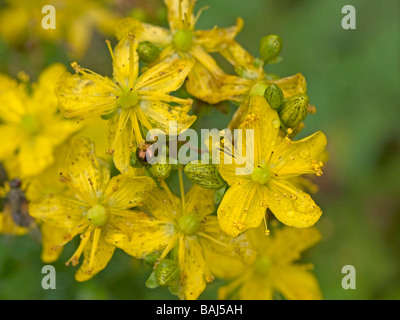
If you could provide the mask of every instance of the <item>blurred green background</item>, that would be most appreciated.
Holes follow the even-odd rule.
[[[226,27],[234,24],[238,15],[244,19],[246,25],[236,39],[253,54],[257,56],[259,39],[268,34],[278,34],[283,38],[282,61],[266,69],[283,77],[300,72],[306,77],[311,104],[317,106],[317,113],[307,118],[303,136],[321,130],[327,135],[330,158],[322,177],[317,180],[321,190],[313,197],[324,212],[317,226],[323,234],[323,241],[305,254],[304,260],[312,262],[325,299],[400,299],[400,98],[400,2],[396,0],[365,0],[361,1],[343,0],[199,0],[196,8],[211,5],[200,17],[197,28],[211,28],[215,25]],[[0,299],[175,299],[166,289],[149,290],[143,285],[151,271],[150,267],[118,250],[106,269],[87,283],[77,283],[74,279],[75,268],[64,265],[76,247],[75,241],[68,244],[58,262],[53,264],[57,271],[57,290],[45,290],[41,289],[41,245],[28,236],[18,238],[2,235],[0,239]],[[32,49],[11,48],[0,38],[0,71],[15,76],[21,70],[26,70],[34,81],[41,69],[53,62],[71,63],[67,53],[54,43],[47,43]],[[102,74],[111,74],[110,58],[102,35],[95,34],[88,51],[79,63]],[[133,15],[165,24],[165,13],[161,1],[121,1],[129,6],[143,9],[134,11]],[[231,105],[228,116],[210,107],[198,124],[202,128],[226,128],[234,109]],[[349,4],[356,8],[356,30],[345,30],[341,27],[342,7]],[[357,277],[355,290],[344,290],[341,285],[343,276],[341,272],[343,265],[354,265]],[[215,281],[201,295],[200,299],[216,299],[216,290],[223,281]],[[0,8],[4,6],[4,1],[0,1]]]

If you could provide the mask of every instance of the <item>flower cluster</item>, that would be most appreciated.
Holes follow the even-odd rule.
[[[112,62],[112,77],[101,75],[72,61],[72,74],[62,64],[54,64],[42,72],[37,83],[31,84],[23,73],[18,81],[0,74],[0,160],[7,175],[7,182],[1,190],[4,206],[0,219],[0,233],[23,234],[33,229],[40,229],[43,248],[42,260],[49,263],[59,259],[64,246],[78,236],[80,245],[65,264],[80,265],[75,275],[76,281],[86,281],[105,269],[117,248],[154,267],[146,283],[147,288],[166,287],[181,299],[196,299],[215,278],[230,280],[218,290],[220,299],[274,299],[278,294],[288,299],[318,299],[322,297],[317,280],[309,270],[311,265],[293,263],[303,251],[320,241],[320,234],[314,226],[323,212],[307,192],[313,184],[308,177],[322,175],[326,137],[321,131],[299,140],[293,139],[303,129],[305,117],[316,109],[310,105],[304,77],[300,74],[283,78],[265,71],[268,65],[280,61],[281,39],[273,34],[260,40],[260,58],[255,58],[234,39],[244,26],[241,18],[234,27],[199,30],[195,27],[203,8],[195,14],[195,0],[165,0],[168,14],[169,29],[142,22],[130,17],[118,21],[115,28],[117,43],[114,48],[109,40],[105,40]],[[238,107],[227,128],[219,131],[217,141],[205,141],[207,157],[186,162],[179,158],[180,151],[188,148],[178,136],[193,127],[197,118],[192,109],[197,100],[213,105],[227,100]],[[229,74],[213,60],[215,52],[219,54],[235,69],[235,74]],[[168,140],[165,148],[153,148],[160,140],[150,138],[154,130],[164,133]],[[179,179],[179,193],[166,179],[174,175]],[[107,150],[101,154],[95,150],[107,140]],[[104,132],[108,139],[91,133],[96,128]],[[189,191],[185,190],[185,178],[193,183]],[[155,156],[166,161],[149,161]]]

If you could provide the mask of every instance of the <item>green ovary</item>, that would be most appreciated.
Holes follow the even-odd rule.
[[[87,211],[87,217],[88,219],[94,226],[99,227],[103,226],[108,222],[109,216],[109,215],[105,207],[101,205],[96,205]]]
[[[264,184],[268,182],[271,176],[270,172],[269,170],[265,164],[261,164],[254,168],[252,174],[251,172],[251,176],[252,180],[261,184]]]
[[[174,36],[173,41],[176,47],[179,51],[185,51],[183,52],[189,51],[192,46],[193,42],[193,33],[191,30],[185,29],[181,29],[176,32]]]
[[[184,216],[179,219],[178,223],[180,230],[186,234],[187,235],[193,235],[198,229],[200,225],[200,221],[198,220],[194,214],[190,214]]]
[[[130,108],[134,106],[138,103],[138,96],[136,92],[130,90],[126,91],[122,91],[122,89],[118,97],[118,103],[120,107],[126,109]]]

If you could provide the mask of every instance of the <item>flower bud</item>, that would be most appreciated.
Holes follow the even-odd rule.
[[[280,37],[277,35],[269,35],[265,37],[263,37],[260,41],[260,46],[259,51],[261,56],[265,63],[275,63],[279,61],[278,56],[281,50],[282,45],[282,41]]]
[[[155,269],[155,272],[157,280],[160,285],[165,287],[171,285],[176,281],[178,280],[180,273],[177,263],[173,260],[169,259],[162,259],[157,265]]]
[[[165,158],[163,161],[150,165],[149,170],[150,173],[154,176],[158,178],[164,178],[162,179],[168,178],[172,169],[172,165],[167,162],[169,161]]]
[[[275,85],[277,84],[272,84],[266,89],[264,93],[264,97],[268,103],[274,110],[278,111],[282,105],[282,104],[284,100],[284,96],[282,91],[279,86]]]
[[[184,171],[186,175],[192,182],[201,186],[205,188],[212,189],[218,189],[225,185],[225,182],[219,174],[217,169],[215,165],[211,164],[203,164],[198,160],[196,160],[191,162],[185,166]]]
[[[295,127],[301,123],[305,119],[307,115],[307,107],[309,103],[309,99],[307,95],[303,94],[299,94],[284,100],[283,104],[279,113],[280,119],[285,126],[289,128]]]
[[[139,43],[137,50],[139,57],[143,62],[148,63],[155,61],[158,57],[160,53],[160,51],[158,47],[151,42],[149,41],[144,41]]]

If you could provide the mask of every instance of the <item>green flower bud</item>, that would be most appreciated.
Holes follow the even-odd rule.
[[[172,285],[173,283],[179,279],[180,271],[177,264],[174,260],[168,259],[162,259],[158,264],[155,269],[155,272],[157,280],[160,285],[164,287]]]
[[[200,160],[196,160],[191,162],[185,166],[184,171],[186,175],[192,182],[201,186],[205,188],[212,189],[218,189],[225,185],[225,182],[220,175],[215,165],[211,164],[201,164]]]
[[[164,178],[162,179],[168,178],[170,174],[172,169],[172,165],[168,163],[168,160],[166,159],[163,161],[161,161],[165,163],[156,163],[152,165],[150,165],[149,170],[150,173],[154,176],[158,178]]]
[[[282,91],[279,86],[275,85],[277,84],[272,84],[266,89],[264,93],[264,97],[268,103],[273,109],[278,111],[283,103],[284,99],[284,96]]]
[[[279,61],[278,56],[281,50],[282,45],[282,41],[280,37],[277,35],[269,35],[265,37],[263,37],[260,41],[260,46],[259,51],[261,56],[265,63],[275,63]]]
[[[309,99],[307,95],[303,94],[299,94],[284,100],[284,102],[279,113],[282,124],[289,128],[295,127],[301,123],[305,119],[307,115],[307,108],[309,103]]]
[[[158,57],[160,53],[160,51],[158,47],[151,42],[149,41],[144,41],[139,43],[137,50],[139,57],[143,62],[148,63],[155,61]]]

